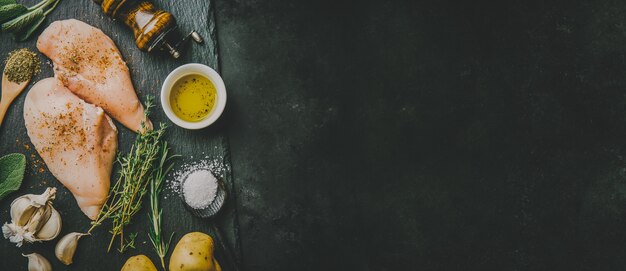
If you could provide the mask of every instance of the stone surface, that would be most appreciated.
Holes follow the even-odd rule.
[[[620,1],[412,1],[273,1],[234,0],[217,2],[218,39],[224,77],[229,89],[228,125],[238,197],[243,254],[247,270],[620,270],[626,266],[626,169],[623,156],[626,150],[626,5]]]
[[[626,130],[626,5],[620,1],[483,1],[358,1],[216,0],[216,13],[220,60],[230,99],[219,127],[228,133],[245,270],[618,270],[626,266],[626,167],[624,162]]]

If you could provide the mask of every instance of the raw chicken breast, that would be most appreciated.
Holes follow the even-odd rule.
[[[53,78],[46,78],[35,84],[28,93],[25,99],[24,110],[24,117],[27,131],[31,141],[53,175],[66,187],[71,191],[82,211],[91,219],[95,219],[106,200],[110,185],[111,172],[117,149],[117,130],[111,119],[104,112],[101,108],[85,102],[75,95]]]
[[[103,108],[112,117],[133,131],[143,131],[141,124],[145,120],[144,109],[137,96],[132,84],[128,68],[114,42],[99,29],[91,26],[81,21],[71,19],[53,22],[38,38],[37,47],[40,51],[51,59],[54,64],[55,77],[76,95],[88,102]],[[152,129],[152,125],[148,119],[145,124],[148,129]]]

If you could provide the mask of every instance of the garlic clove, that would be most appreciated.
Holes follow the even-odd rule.
[[[66,235],[60,239],[55,248],[55,255],[60,261],[66,265],[72,264],[74,254],[75,254],[78,242],[81,237],[87,235],[82,233],[73,232]]]
[[[53,239],[57,237],[61,230],[62,226],[62,222],[61,217],[58,211],[53,207],[51,207],[51,215],[48,220],[35,235],[38,241],[48,241]]]
[[[28,197],[22,196],[13,201],[11,204],[11,208],[10,213],[12,221],[18,226],[22,226],[26,225],[34,213],[38,209],[30,203],[32,202]]]
[[[31,271],[52,271],[52,268],[50,263],[46,258],[41,255],[37,253],[34,253],[26,255],[22,254],[23,256],[28,258],[29,263],[28,264],[28,270]]]
[[[51,212],[52,207],[51,204],[47,204],[37,209],[37,210],[33,215],[27,224],[26,227],[27,232],[32,233],[33,235],[37,234],[37,233],[49,219],[51,215],[52,211]]]

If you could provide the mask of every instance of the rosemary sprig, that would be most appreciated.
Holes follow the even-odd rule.
[[[166,166],[170,160],[178,156],[179,155],[168,156],[169,149],[166,142],[164,142],[161,148],[161,153],[160,155],[161,159],[159,165],[154,171],[154,173],[150,181],[150,203],[151,209],[149,214],[150,222],[150,226],[148,235],[155,251],[160,259],[163,270],[166,270],[164,259],[168,251],[174,233],[171,234],[169,240],[165,241],[162,236],[162,210],[159,205],[160,195],[162,190],[165,177],[172,168],[175,163],[170,163]]]
[[[130,239],[125,239],[124,228],[131,223],[132,218],[141,208],[143,196],[147,193],[148,188],[155,171],[154,162],[163,159],[159,156],[164,152],[160,149],[165,146],[161,142],[167,125],[161,124],[159,128],[155,130],[148,130],[142,134],[138,134],[134,143],[126,156],[118,156],[117,162],[120,164],[119,176],[109,193],[107,200],[88,232],[89,233],[106,220],[110,219],[112,223],[110,232],[112,236],[107,250],[110,251],[115,240],[119,238],[119,247],[118,251],[123,252],[130,247],[134,247],[134,238],[137,234],[129,234]],[[152,106],[153,97],[148,97],[146,104],[146,109],[145,113],[147,117]]]

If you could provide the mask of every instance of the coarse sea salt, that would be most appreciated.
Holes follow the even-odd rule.
[[[208,156],[203,159],[199,160],[188,163],[182,165],[182,167],[174,171],[170,178],[167,179],[166,186],[166,191],[170,191],[164,196],[166,197],[172,193],[179,194],[184,191],[181,185],[186,178],[192,173],[196,171],[203,170],[208,170],[216,178],[223,178],[227,171],[227,165],[224,165],[221,159],[210,159]]]
[[[183,192],[186,203],[191,207],[195,209],[200,209],[205,208],[211,204],[215,198],[218,187],[218,181],[209,170],[201,169],[190,173],[185,180],[183,184]]]

